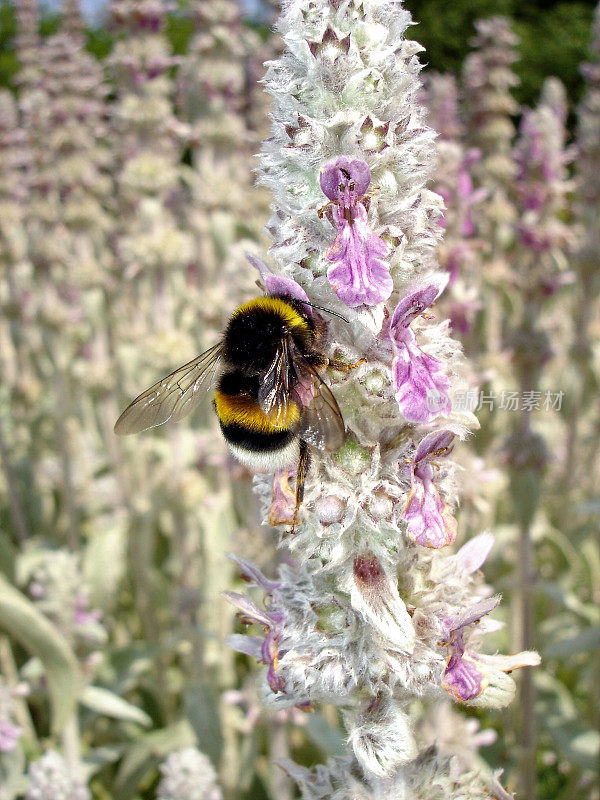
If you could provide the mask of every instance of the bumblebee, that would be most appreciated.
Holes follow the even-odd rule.
[[[323,319],[309,311],[311,304],[284,294],[267,294],[244,303],[234,311],[219,342],[205,352],[159,381],[134,400],[120,416],[113,429],[117,435],[133,434],[166,422],[180,420],[194,409],[206,392],[200,391],[216,380],[214,407],[225,439],[233,455],[243,464],[255,472],[272,472],[297,465],[295,520],[303,498],[304,480],[309,465],[310,448],[331,452],[341,447],[345,438],[345,426],[341,412],[333,394],[319,373],[327,366],[346,371],[353,366],[327,358],[322,351],[326,336],[326,327]]]

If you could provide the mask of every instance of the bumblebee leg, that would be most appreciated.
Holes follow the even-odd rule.
[[[358,362],[350,364],[346,362],[341,359],[330,359],[328,362],[328,366],[332,369],[341,372],[347,373],[361,365],[361,364],[366,363],[366,359],[362,358]]]
[[[319,218],[323,218],[328,208],[333,205],[339,204],[335,201],[330,201],[322,207],[317,210],[317,214]]]
[[[305,481],[310,462],[310,454],[307,443],[302,440],[300,442],[300,454],[297,471],[296,480],[296,501],[293,520],[291,530],[292,535],[295,531],[295,528],[298,521],[298,516],[300,507],[303,501]]]

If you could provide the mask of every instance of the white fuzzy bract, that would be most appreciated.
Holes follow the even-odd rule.
[[[25,800],[91,800],[91,794],[88,788],[60,754],[54,751],[48,751],[39,759],[30,765],[28,773],[28,783],[25,795]]]
[[[217,777],[214,769],[207,756],[195,748],[191,747],[170,754],[160,767],[162,777],[157,790],[157,800],[222,800],[222,794],[217,782]]]

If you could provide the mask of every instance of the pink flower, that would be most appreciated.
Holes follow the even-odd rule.
[[[329,199],[337,232],[335,240],[327,252],[327,259],[333,263],[328,272],[328,278],[339,298],[350,307],[365,305],[375,305],[387,299],[393,290],[393,283],[385,257],[390,253],[387,244],[370,230],[365,207],[362,202],[371,180],[371,175],[368,165],[362,160],[340,157],[336,161],[325,166],[320,175],[321,189]]]
[[[7,753],[12,751],[16,748],[18,740],[22,733],[21,728],[5,720],[0,720],[0,753]]]
[[[466,701],[474,699],[482,693],[487,685],[485,674],[476,664],[476,655],[466,652],[464,639],[466,626],[478,623],[482,617],[488,614],[497,607],[501,599],[500,594],[481,601],[452,620],[449,625],[450,635],[447,644],[449,648],[449,654],[441,685],[451,696],[460,701]]]
[[[458,280],[454,285],[450,300],[447,306],[447,312],[450,319],[452,330],[464,336],[470,332],[476,315],[482,306],[477,289],[473,286],[468,286],[462,281]],[[447,264],[448,266],[452,257],[452,253]],[[460,245],[454,249],[456,250],[460,249]],[[452,271],[449,269],[451,277],[452,281]]]
[[[99,609],[89,610],[89,599],[85,593],[80,593],[75,597],[74,610],[74,615],[73,619],[75,626],[85,626],[91,623],[94,624],[100,622],[102,618],[102,613]]]
[[[240,569],[240,578],[263,589],[266,595],[270,595],[281,586],[281,582],[268,580],[260,569],[251,562],[244,558],[230,553],[228,557],[236,563]]]
[[[447,456],[451,450],[454,437],[452,432],[445,430],[429,434],[419,444],[412,467],[412,486],[401,517],[408,522],[407,533],[417,544],[436,549],[453,543],[457,533],[457,522],[445,506],[434,483],[434,460]]]
[[[447,621],[448,638],[445,644],[450,649],[442,680],[442,686],[452,697],[460,702],[473,702],[486,690],[486,705],[493,707],[501,707],[511,700],[514,694],[514,682],[505,674],[526,666],[537,666],[540,662],[540,656],[536,652],[525,651],[512,655],[486,655],[467,649],[467,641],[469,637],[469,628],[477,624],[500,604],[501,596],[497,595],[483,599]],[[480,556],[482,557],[487,546],[482,546]]]
[[[432,304],[443,290],[432,284],[414,291],[400,301],[392,317],[390,325],[390,335],[394,353],[392,363],[392,369],[396,392],[396,398],[401,412],[407,421],[421,423],[430,422],[440,414],[447,416],[451,410],[451,402],[449,394],[450,381],[443,371],[442,361],[425,353],[418,345],[414,334],[410,327],[413,320]]]

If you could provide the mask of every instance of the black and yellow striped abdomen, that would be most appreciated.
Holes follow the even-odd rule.
[[[215,406],[221,427],[227,439],[237,444],[242,444],[253,450],[265,448],[271,449],[282,445],[292,436],[296,434],[300,417],[300,406],[294,402],[290,403],[289,412],[285,418],[279,418],[277,426],[273,423],[260,407],[258,401],[246,395],[228,395],[218,389],[215,393]]]
[[[284,467],[294,462],[297,457],[298,447],[298,433],[301,417],[301,407],[294,401],[290,401],[285,418],[279,417],[276,424],[264,412],[258,403],[259,376],[248,377],[237,371],[227,371],[221,376],[215,394],[214,404],[223,435],[236,456],[253,469],[267,471]]]

